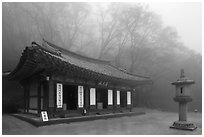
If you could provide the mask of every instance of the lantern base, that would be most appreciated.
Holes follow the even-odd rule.
[[[191,130],[192,131],[196,129],[197,128],[195,124],[190,122],[184,121],[175,121],[172,126],[169,127],[172,128],[184,130]]]

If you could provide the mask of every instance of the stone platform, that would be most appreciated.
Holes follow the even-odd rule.
[[[87,121],[101,119],[105,119],[118,117],[129,116],[142,115],[146,113],[144,112],[128,112],[124,113],[114,113],[108,114],[96,115],[80,116],[75,117],[61,118],[52,118],[48,120],[50,121],[45,121],[43,122],[41,118],[36,116],[35,118],[34,116],[27,114],[14,114],[12,115],[20,119],[30,123],[35,126],[37,127],[49,125],[56,124],[67,123],[83,121]]]
[[[192,131],[196,129],[197,128],[195,124],[191,122],[185,121],[175,121],[172,126],[169,127],[172,128],[186,130],[191,130]]]

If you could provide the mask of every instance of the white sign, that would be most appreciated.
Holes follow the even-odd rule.
[[[83,86],[78,86],[78,106],[79,108],[83,108],[84,102],[84,90]]]
[[[113,103],[113,90],[108,90],[108,105],[112,105]]]
[[[57,108],[62,108],[63,104],[63,85],[61,83],[57,83],[57,97],[56,95],[57,99],[57,102],[56,100],[57,106]]]
[[[95,88],[90,88],[90,105],[96,105],[96,100],[95,99],[96,97],[95,90],[96,92]]]
[[[131,103],[131,92],[128,91],[127,94],[127,104],[130,105]]]
[[[41,114],[43,122],[46,121],[48,121],[48,118],[47,111],[41,111]]]
[[[120,105],[120,91],[117,91],[117,105]]]

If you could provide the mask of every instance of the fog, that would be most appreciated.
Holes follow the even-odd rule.
[[[174,103],[173,98],[175,94],[175,88],[170,83],[177,80],[180,75],[180,69],[184,68],[186,76],[193,80],[197,83],[193,87],[193,102],[190,103],[189,110],[197,109],[202,112],[202,89],[201,85],[202,81],[202,55],[188,48],[179,36],[177,28],[165,25],[162,19],[161,15],[149,9],[147,3],[111,3],[103,5],[99,3],[2,3],[2,65],[3,71],[13,70],[16,66],[20,58],[22,52],[26,46],[31,46],[31,42],[35,41],[41,45],[43,38],[64,48],[89,57],[111,61],[111,63],[119,68],[125,69],[129,72],[151,77],[153,81],[153,85],[145,86],[141,86],[136,89],[133,102],[135,107],[142,106],[160,109],[170,111],[176,111],[178,104]],[[11,85],[3,83],[3,100],[11,101],[15,102],[16,97],[9,96],[14,90]],[[193,37],[188,41],[195,41]],[[202,43],[199,39],[197,43]]]
[[[149,3],[149,8],[153,11],[157,13],[162,17],[164,24],[164,25],[169,26],[175,27],[177,30],[181,40],[184,42],[185,46],[189,47],[189,48],[194,50],[202,54],[202,3],[200,2],[174,2],[169,2],[163,3],[155,2],[153,3]]]

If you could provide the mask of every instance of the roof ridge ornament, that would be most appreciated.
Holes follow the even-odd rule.
[[[42,42],[42,45],[40,45],[34,41],[31,43],[32,47],[31,48],[35,46],[36,46],[40,49],[46,52],[59,56],[61,56],[61,51],[50,46],[49,45],[48,43],[44,44]],[[45,40],[44,42],[46,42]]]
[[[58,49],[49,44],[50,43],[43,38],[43,43],[42,44],[45,48],[49,48],[49,50],[50,50],[61,56],[61,52],[60,49]]]
[[[100,61],[98,62],[109,64],[110,62],[111,61],[102,60],[94,58],[93,58],[79,54],[77,54],[77,53],[64,48],[54,44],[48,41],[46,41],[43,37],[43,41],[46,42],[47,45],[52,48],[56,50],[59,50],[60,53],[64,53],[67,54],[68,52],[68,54],[73,56],[82,58],[96,61]]]
[[[194,84],[195,82],[195,81],[190,79],[184,75],[184,71],[183,67],[180,71],[180,76],[179,80],[178,78],[176,82],[172,82],[172,85],[177,85],[190,84]]]
[[[182,67],[181,71],[180,78],[184,78],[185,77],[184,73],[184,69]]]

